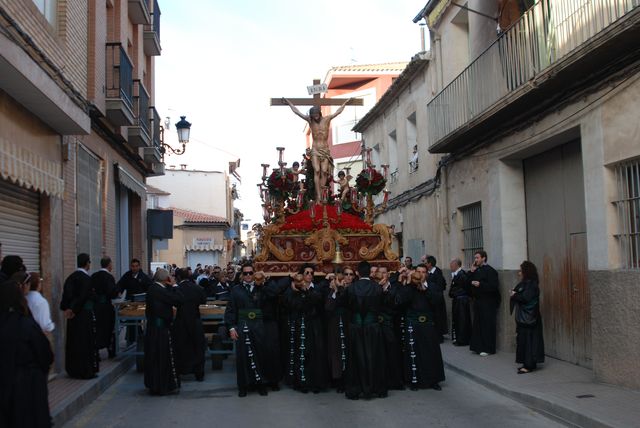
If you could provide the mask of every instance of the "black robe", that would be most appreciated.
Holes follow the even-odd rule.
[[[333,290],[329,293],[325,300],[325,315],[327,322],[327,347],[330,379],[337,388],[342,390],[344,383],[343,376],[346,369],[347,355],[347,345],[349,333],[349,317],[345,307],[338,304],[338,300],[343,292],[345,288],[339,287],[336,293],[336,298],[333,298]]]
[[[539,299],[540,291],[537,281],[526,280],[519,283],[514,289],[515,293],[511,298],[511,309],[517,309],[518,306],[528,306],[532,309],[536,319],[534,324],[530,325],[516,322],[516,363],[521,363],[527,370],[535,370],[538,363],[543,363],[545,358],[544,344],[542,322],[539,306]]]
[[[114,277],[109,271],[101,270],[94,273],[91,277],[91,283],[96,295],[94,311],[96,320],[96,345],[97,349],[108,348],[111,353],[115,350],[115,337],[114,333],[115,313],[111,300],[117,297],[119,293]]]
[[[39,326],[30,316],[13,312],[0,313],[0,382],[0,427],[52,427],[49,410],[47,382],[48,371],[53,361],[53,356],[49,342]]]
[[[147,292],[152,283],[151,279],[141,270],[140,270],[135,277],[131,271],[127,271],[121,278],[118,282],[117,285],[120,291],[127,291],[126,298],[132,301],[135,294],[141,294]]]
[[[73,378],[87,379],[95,377],[99,369],[99,359],[96,344],[96,324],[94,311],[95,299],[95,294],[92,288],[90,276],[81,270],[77,270],[68,277],[64,284],[60,307],[62,311],[69,309],[73,311],[74,317],[67,320],[67,330],[65,350],[65,369],[68,375]]]
[[[427,280],[432,291],[440,293],[442,298],[436,306],[435,321],[437,327],[442,341],[442,336],[448,333],[448,328],[446,304],[444,297],[444,292],[446,289],[446,282],[442,271],[439,267],[435,267],[435,271],[429,274]]]
[[[467,273],[461,269],[452,279],[449,294],[452,300],[452,309],[451,313],[452,323],[452,339],[457,346],[468,346],[470,341],[471,331],[470,298],[470,285]]]
[[[398,303],[405,307],[405,332],[404,336],[405,360],[404,368],[411,388],[428,388],[440,382],[445,380],[444,368],[440,345],[440,334],[435,323],[437,308],[441,303],[442,297],[441,292],[428,289],[423,291],[411,285],[407,285],[400,288],[397,295]]]
[[[290,334],[289,361],[286,374],[289,378],[289,382],[295,389],[305,392],[311,390],[315,392],[328,388],[328,370],[324,322],[324,290],[314,286],[306,291],[293,291],[290,287],[286,292],[286,303],[290,317]]]
[[[351,285],[344,292],[344,301],[351,318],[349,330],[347,369],[345,379],[345,395],[350,398],[356,398],[362,395],[366,398],[374,396],[386,396],[387,390],[386,374],[385,369],[386,364],[385,341],[379,317],[382,304],[383,293],[382,288],[378,283],[364,277]]]
[[[145,308],[146,324],[144,342],[144,383],[152,395],[164,395],[176,390],[180,387],[180,383],[175,362],[171,326],[173,319],[173,307],[179,306],[182,302],[182,296],[177,287],[167,287],[159,283],[154,283],[148,288]]]
[[[470,274],[470,281],[480,281],[480,287],[471,286],[473,301],[473,321],[470,345],[470,350],[479,353],[485,352],[493,355],[496,351],[496,341],[497,311],[500,303],[499,284],[498,272],[490,266],[486,264],[479,267]]]
[[[281,367],[279,363],[278,330],[276,316],[275,301],[283,286],[277,282],[273,281],[263,286],[253,286],[251,293],[244,284],[238,284],[231,289],[230,298],[225,311],[225,323],[229,329],[235,329],[239,337],[236,343],[236,367],[238,388],[245,391],[249,388],[259,388],[269,384],[277,384],[281,375]]]
[[[182,304],[178,307],[172,329],[172,335],[174,342],[175,357],[177,369],[179,374],[195,374],[196,378],[200,379],[204,376],[204,372],[206,341],[199,308],[200,304],[206,304],[206,296],[202,287],[190,281],[186,280],[179,283],[178,289],[182,296],[183,300]]]
[[[380,310],[379,319],[384,340],[386,365],[385,372],[386,376],[387,388],[400,390],[404,388],[403,359],[400,325],[400,313],[396,299],[399,290],[401,286],[398,282],[392,282],[386,291],[383,291],[383,296],[382,305]]]

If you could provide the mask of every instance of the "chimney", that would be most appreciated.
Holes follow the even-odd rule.
[[[421,48],[421,52],[426,52],[427,48],[426,43],[426,34],[425,30],[426,24],[422,23],[420,25],[420,30]]]

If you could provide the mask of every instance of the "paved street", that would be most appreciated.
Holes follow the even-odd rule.
[[[333,391],[321,394],[302,394],[286,388],[263,398],[254,393],[243,399],[237,397],[234,375],[227,361],[225,372],[209,373],[202,384],[189,377],[184,383],[180,394],[164,397],[150,397],[144,389],[142,375],[132,370],[64,427],[118,427],[145,426],[157,428],[183,425],[191,427],[219,426],[237,428],[251,426],[305,427],[406,426],[451,427],[549,427],[562,426],[449,370],[442,391],[392,391],[387,399],[350,401]]]

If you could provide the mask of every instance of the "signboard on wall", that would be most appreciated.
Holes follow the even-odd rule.
[[[193,240],[193,246],[196,247],[212,247],[214,243],[213,237],[194,237]]]

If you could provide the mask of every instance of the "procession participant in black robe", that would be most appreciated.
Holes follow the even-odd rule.
[[[345,289],[342,299],[351,317],[349,330],[347,367],[345,379],[345,396],[350,399],[357,399],[361,396],[366,399],[376,396],[381,398],[387,396],[387,388],[385,376],[385,343],[379,318],[383,292],[379,284],[369,278],[371,267],[368,262],[363,261],[358,264],[359,279]]]
[[[178,283],[177,287],[182,297],[182,303],[178,306],[175,319],[172,325],[172,336],[174,340],[175,357],[178,374],[194,374],[197,381],[203,381],[204,373],[206,342],[199,306],[206,303],[206,296],[204,290],[189,279],[184,269],[176,269],[175,276]]]
[[[273,279],[268,280],[263,272],[255,272],[254,279],[258,292],[262,295],[259,298],[263,316],[263,322],[265,338],[263,352],[264,360],[267,363],[263,366],[264,378],[267,384],[274,392],[280,390],[279,383],[283,377],[283,369],[280,363],[281,359],[281,354],[278,319],[278,304],[280,296],[290,287],[290,278],[286,277],[279,280]]]
[[[299,272],[304,276],[301,283],[294,281],[287,291],[286,303],[290,313],[291,321],[292,348],[294,352],[290,354],[289,369],[288,374],[292,375],[292,387],[304,393],[310,391],[317,393],[327,388],[328,384],[328,370],[325,334],[323,314],[325,301],[325,294],[313,283],[314,267],[308,264],[302,267]]]
[[[147,291],[145,312],[146,320],[144,343],[144,383],[152,395],[165,395],[179,390],[180,384],[174,354],[174,348],[171,327],[173,320],[173,308],[181,305],[183,301],[182,294],[174,284],[173,279],[166,269],[158,269],[154,275],[153,282]]]
[[[327,321],[327,349],[328,353],[330,378],[332,386],[335,387],[338,393],[344,393],[344,373],[346,369],[347,357],[347,344],[349,332],[349,318],[344,305],[338,305],[338,300],[340,296],[344,291],[346,287],[350,286],[356,276],[350,267],[345,267],[341,272],[339,271],[335,274],[329,274],[326,278],[329,282],[330,286],[330,290],[325,302],[325,314]]]
[[[231,339],[236,342],[236,367],[238,391],[238,397],[245,397],[249,389],[257,389],[260,395],[267,395],[265,372],[265,364],[277,364],[277,361],[267,361],[265,357],[265,349],[267,342],[264,324],[264,315],[262,310],[263,298],[262,290],[255,283],[253,265],[248,263],[242,266],[241,275],[243,279],[241,283],[232,288],[230,299],[225,310],[225,322],[228,326]]]
[[[442,390],[438,383],[445,380],[443,361],[439,341],[439,332],[434,322],[437,305],[441,303],[442,296],[438,291],[432,292],[430,282],[423,282],[423,275],[417,272],[413,272],[410,277],[410,283],[400,288],[397,298],[399,303],[405,306],[406,314],[405,319],[406,325],[405,338],[405,367],[411,391],[423,388],[431,388],[435,390]]]
[[[96,320],[96,345],[97,349],[107,348],[109,357],[112,358],[115,354],[116,347],[114,330],[115,318],[115,311],[111,300],[119,296],[119,292],[115,280],[112,274],[113,264],[110,257],[103,257],[100,262],[102,268],[91,276],[91,284],[96,295],[94,311]]]
[[[117,285],[121,292],[126,291],[126,298],[129,300],[133,300],[134,295],[139,294],[146,293],[149,287],[152,283],[151,279],[141,270],[140,261],[135,258],[131,260],[130,266],[130,270],[125,273],[118,282]]]
[[[397,282],[391,282],[389,273],[386,266],[378,266],[378,273],[381,277],[379,282],[382,289],[382,303],[379,315],[379,320],[384,339],[385,349],[386,366],[385,370],[387,386],[387,389],[404,390],[403,373],[403,366],[402,345],[400,341],[399,322],[399,310],[396,302],[396,298],[400,284]]]
[[[60,307],[67,321],[67,329],[65,351],[65,369],[68,375],[73,378],[88,379],[95,377],[99,369],[99,359],[96,344],[96,324],[94,310],[96,297],[91,284],[91,278],[88,272],[91,263],[89,255],[81,252],[77,257],[77,263],[78,269],[67,278],[64,284]]]
[[[452,338],[454,346],[468,346],[470,341],[471,329],[470,300],[470,285],[467,273],[461,268],[462,264],[461,260],[456,258],[450,262],[450,266],[452,278],[449,292],[449,296],[452,300],[452,309],[451,313],[452,319]]]
[[[49,342],[39,326],[29,314],[27,303],[18,283],[14,281],[6,281],[0,285],[0,356],[0,427],[51,427],[48,398],[47,379],[49,369],[53,361],[53,355]]]
[[[496,353],[496,336],[497,312],[500,302],[499,283],[498,272],[487,264],[487,253],[481,250],[474,253],[474,265],[471,270],[471,288],[473,300],[473,320],[470,347],[471,351],[479,354],[485,356]]]
[[[538,282],[538,275],[536,266],[527,260],[520,265],[519,277],[520,281],[511,292],[510,305],[511,313],[515,308],[516,330],[516,362],[523,365],[517,370],[520,375],[536,370],[538,363],[543,363],[545,358],[542,322],[539,305],[539,298],[540,292]]]
[[[436,309],[437,310],[435,323],[440,333],[440,340],[442,344],[444,340],[444,335],[448,333],[448,327],[446,303],[444,298],[444,294],[447,284],[442,271],[436,264],[437,262],[435,257],[428,254],[425,258],[425,264],[429,276],[429,280],[434,291],[437,290],[442,293],[443,299]]]

